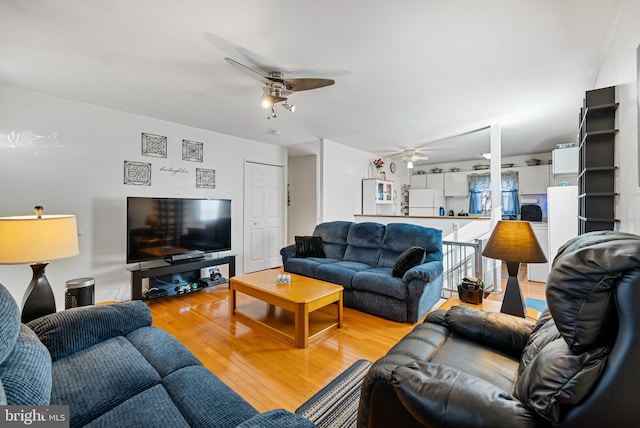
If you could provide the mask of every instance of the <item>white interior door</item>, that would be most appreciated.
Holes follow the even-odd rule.
[[[283,170],[281,166],[268,165],[250,162],[245,162],[244,209],[244,272],[247,273],[279,266],[281,265],[281,258],[279,252],[284,244],[283,230],[284,226],[283,203],[284,187]]]

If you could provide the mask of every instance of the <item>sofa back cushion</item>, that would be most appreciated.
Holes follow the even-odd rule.
[[[443,260],[442,245],[442,231],[440,230],[417,225],[402,223],[391,223],[386,226],[385,233],[382,242],[380,255],[378,263],[378,267],[387,267],[392,268],[403,251],[413,246],[424,248],[426,253],[425,262]]]
[[[344,256],[344,260],[364,263],[373,266],[377,266],[383,238],[385,230],[385,226],[381,224],[372,222],[365,222],[363,223],[353,223],[350,228],[347,239],[347,248]]]
[[[614,296],[614,290],[625,273],[637,272],[640,268],[640,236],[625,233],[609,231],[599,231],[584,234],[567,242],[559,251],[553,262],[553,267],[548,278],[546,294],[549,309],[559,331],[573,352],[581,352],[601,346],[609,345],[616,336],[618,322]]]
[[[347,246],[347,237],[350,226],[354,223],[346,221],[335,221],[318,224],[314,229],[313,236],[317,236],[322,238],[324,251],[326,258],[341,260],[343,259]]]
[[[19,333],[11,352],[0,365],[0,377],[5,401],[1,404],[16,405],[46,405],[50,404],[52,385],[52,364],[50,355],[47,349],[39,340],[35,333],[22,323],[19,327]]]

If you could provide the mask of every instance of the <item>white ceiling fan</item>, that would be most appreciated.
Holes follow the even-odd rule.
[[[407,149],[401,149],[389,152],[381,152],[384,153],[391,153],[385,156],[386,157],[407,163],[407,168],[412,170],[414,162],[424,161],[428,160],[427,149],[423,148],[409,148]]]
[[[431,141],[412,148],[399,148],[388,151],[381,152],[383,156],[402,161],[407,163],[407,169],[413,168],[413,164],[428,160],[429,154],[438,151],[443,151],[458,150],[459,139],[475,134],[474,138],[480,135],[479,132],[488,130],[489,126],[484,126],[479,128]],[[447,144],[441,144],[445,142]]]

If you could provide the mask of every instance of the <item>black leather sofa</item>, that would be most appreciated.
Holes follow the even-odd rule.
[[[358,427],[530,427],[547,426],[570,427],[627,427],[640,425],[640,407],[637,403],[637,393],[640,389],[640,236],[616,232],[590,232],[568,242],[559,250],[548,278],[546,293],[548,309],[543,312],[535,325],[523,319],[462,306],[430,313],[425,320],[371,367],[363,382],[358,417]]]

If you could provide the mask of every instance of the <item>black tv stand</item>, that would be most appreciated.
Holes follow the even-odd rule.
[[[229,268],[229,277],[235,276],[235,255],[230,255],[221,257],[213,258],[206,257],[200,259],[169,263],[164,260],[159,260],[135,265],[127,268],[131,273],[131,296],[132,300],[143,300],[142,283],[143,278],[153,278],[178,273],[191,271],[213,266],[227,264]]]

